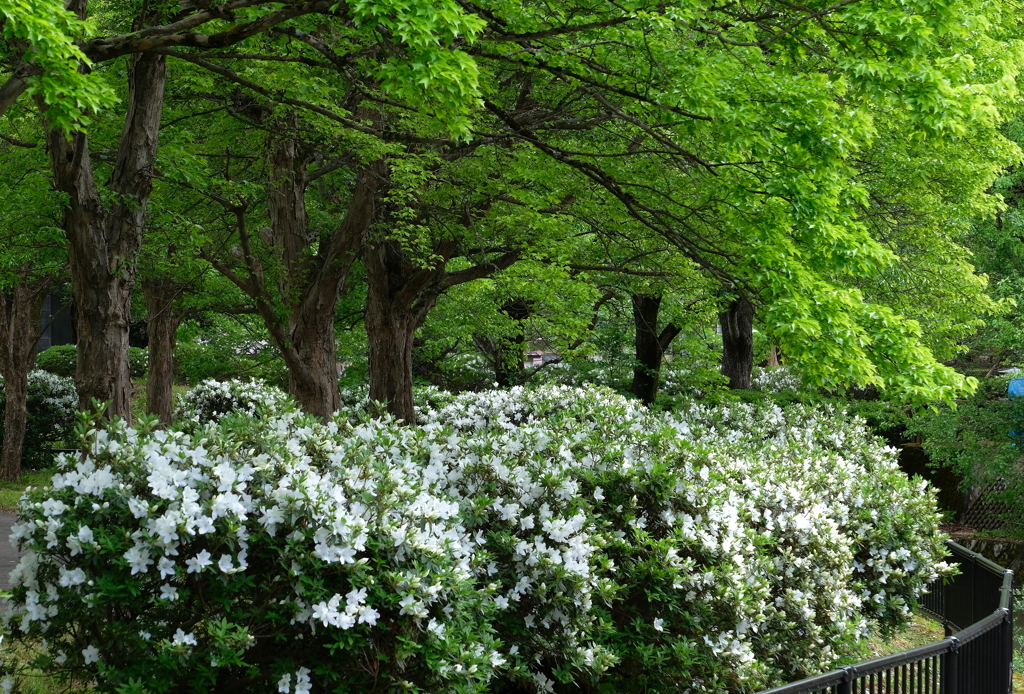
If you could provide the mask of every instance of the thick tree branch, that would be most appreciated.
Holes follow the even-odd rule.
[[[329,0],[312,0],[292,4],[274,11],[256,20],[234,25],[223,31],[209,35],[193,33],[192,29],[213,20],[234,21],[233,11],[263,4],[263,0],[234,0],[203,10],[171,24],[146,28],[129,34],[94,39],[86,42],[81,47],[86,56],[94,62],[106,61],[123,55],[162,48],[189,47],[208,49],[224,48],[266,31],[282,22],[308,14],[330,14],[337,5]]]

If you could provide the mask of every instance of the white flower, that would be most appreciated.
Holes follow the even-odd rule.
[[[366,623],[373,627],[380,616],[380,613],[370,606],[365,606],[359,609],[358,618],[359,623]]]
[[[99,657],[100,653],[98,648],[93,645],[91,645],[81,651],[84,659],[84,664],[88,665],[99,661]]]
[[[168,600],[173,601],[177,600],[178,596],[178,591],[177,587],[172,586],[169,584],[164,584],[161,588],[161,593],[160,598]]]
[[[604,500],[605,496],[604,497],[603,489],[599,486],[595,487],[593,497],[594,495],[595,500],[599,501]]]
[[[124,558],[128,561],[131,568],[131,574],[141,573],[145,573],[152,564],[154,563],[150,557],[149,549],[143,546],[136,545],[123,554]]]
[[[204,569],[213,564],[210,552],[204,549],[197,554],[195,558],[187,560],[186,559],[187,573],[199,573]]]
[[[655,630],[660,631],[664,631],[663,625],[665,621],[661,618],[655,618],[653,624]]]
[[[176,646],[185,645],[197,645],[197,641],[195,637],[192,633],[185,633],[182,629],[178,628],[172,640],[172,644]]]
[[[277,683],[278,687],[278,692],[282,694],[289,694],[291,690],[291,677],[292,677],[290,673],[286,673],[279,679]]]
[[[309,676],[310,670],[304,667],[300,667],[296,674],[296,679],[295,694],[308,694],[312,689]]]
[[[174,561],[165,556],[160,559],[157,566],[161,579],[174,575],[175,571],[174,569],[175,563]]]

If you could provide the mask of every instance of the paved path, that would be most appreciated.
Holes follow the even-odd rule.
[[[9,575],[16,565],[22,553],[17,552],[11,545],[8,539],[13,525],[16,521],[16,514],[9,512],[0,511],[0,589],[5,590],[9,589]]]

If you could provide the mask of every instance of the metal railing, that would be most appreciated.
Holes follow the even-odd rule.
[[[1013,609],[1012,572],[952,541],[946,541],[951,554],[959,560],[960,574],[945,582],[938,580],[929,586],[929,591],[921,599],[922,610],[942,623],[948,636],[942,641],[837,670],[765,691],[759,694],[811,694],[819,692],[833,694],[1009,694],[1011,690],[1013,646]]]

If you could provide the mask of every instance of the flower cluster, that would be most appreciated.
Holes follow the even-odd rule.
[[[200,383],[185,394],[176,396],[174,419],[186,427],[193,427],[215,421],[222,416],[233,413],[254,416],[274,413],[280,410],[288,410],[291,403],[288,395],[281,390],[256,379],[248,381],[208,379]]]
[[[802,379],[799,373],[792,367],[785,365],[771,368],[754,367],[751,376],[751,384],[753,389],[768,393],[779,393],[785,391],[801,392],[802,388]]]
[[[10,626],[15,635],[44,640],[52,667],[116,688],[135,680],[154,691],[171,686],[215,691],[261,674],[268,692],[400,687],[412,691],[608,687],[624,691],[747,691],[827,668],[871,627],[899,625],[925,584],[944,570],[934,502],[922,485],[900,474],[893,455],[840,413],[798,408],[690,408],[672,415],[654,414],[606,390],[551,387],[457,395],[429,389],[419,403],[417,427],[355,413],[322,425],[291,410],[258,418],[234,417],[186,431],[136,431],[117,424],[87,433],[87,456],[65,458],[50,487],[26,492],[13,539],[29,551],[13,575],[16,610]]]

